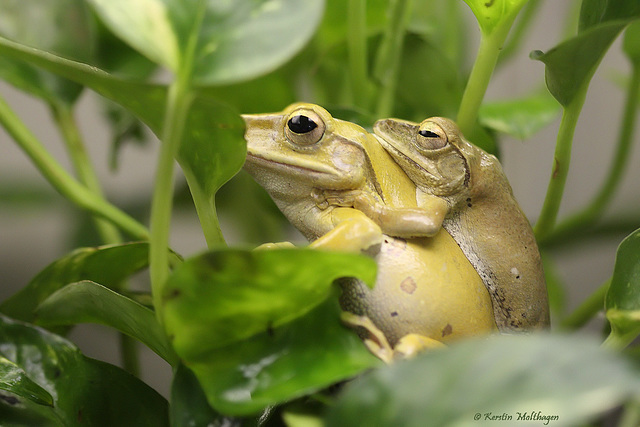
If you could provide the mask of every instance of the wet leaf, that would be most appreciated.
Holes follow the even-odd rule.
[[[166,400],[139,380],[117,367],[85,357],[67,340],[38,328],[0,317],[0,349],[3,355],[25,371],[28,376],[53,397],[54,407],[33,404],[30,400],[15,396],[0,401],[3,425],[31,425],[46,426],[77,425],[140,426],[145,425],[168,426],[168,406]]]
[[[423,426],[427,419],[430,426],[473,426],[505,422],[512,425],[528,422],[558,426],[580,425],[590,418],[616,407],[640,392],[640,380],[634,369],[621,356],[602,349],[597,342],[574,336],[546,335],[498,336],[487,339],[473,339],[453,345],[449,348],[424,354],[409,362],[399,363],[366,374],[345,387],[344,393],[330,411],[327,420],[327,426],[358,425],[385,426],[390,425]],[[491,419],[504,415],[511,418]]]
[[[0,389],[11,393],[15,395],[29,400],[39,405],[53,406],[53,397],[45,390],[29,378],[24,371],[14,363],[0,355]]]
[[[140,341],[173,366],[177,365],[178,360],[170,345],[162,328],[158,322],[155,313],[150,309],[130,299],[96,283],[88,281],[84,281],[70,284],[55,292],[39,305],[36,312],[36,323],[45,326],[73,325],[81,323],[95,323],[105,325],[113,328]]]
[[[326,299],[332,291],[332,281],[340,277],[358,277],[369,283],[373,283],[376,270],[374,260],[360,255],[302,249],[288,249],[249,251],[228,249],[211,251],[187,260],[173,272],[163,290],[163,309],[164,323],[175,349],[184,360],[191,360],[210,351],[281,326],[305,314]]]
[[[196,39],[192,79],[196,85],[203,86],[234,83],[263,74],[276,68],[290,58],[305,45],[314,32],[321,19],[324,5],[323,0],[269,0],[265,1],[237,0],[233,2],[223,2],[208,0],[186,2],[181,0],[90,0],[96,11],[113,32],[151,59],[177,72],[183,67],[184,55],[189,49],[189,43]]]
[[[633,340],[640,332],[640,230],[636,230],[622,241],[617,251],[613,275],[605,300],[606,315],[611,325],[612,334],[627,344]]]
[[[560,106],[547,91],[542,92],[538,91],[523,98],[489,102],[482,105],[479,112],[480,123],[484,126],[517,138],[525,140],[530,138],[557,118],[560,112]]]
[[[148,243],[131,243],[120,245],[113,245],[94,248],[81,248],[74,251],[49,265],[31,280],[28,285],[0,304],[0,312],[19,320],[32,321],[37,307],[41,303],[53,293],[71,283],[83,280],[90,280],[104,285],[110,288],[117,289],[122,281],[137,271],[147,266],[148,262]]]
[[[210,404],[222,413],[233,415],[243,415],[256,414],[269,406],[312,393],[335,383],[352,377],[371,367],[378,366],[382,363],[369,353],[356,334],[340,324],[339,318],[341,310],[337,302],[337,295],[333,296],[310,312],[280,327],[257,334],[248,339],[215,349],[193,360],[185,360],[200,382]]]

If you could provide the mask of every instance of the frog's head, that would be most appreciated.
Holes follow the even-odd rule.
[[[384,119],[377,121],[374,125],[374,132],[380,143],[418,186],[429,189],[430,193],[440,196],[447,196],[458,192],[469,185],[470,174],[468,161],[464,154],[466,145],[456,124],[451,120],[439,117],[434,117],[425,120],[419,124],[407,121],[395,119]]]
[[[280,113],[242,116],[246,123],[247,159],[244,167],[270,194],[279,193],[282,197],[286,191],[304,193],[310,187],[334,190],[348,190],[361,188],[370,172],[370,164],[363,144],[373,136],[357,125],[335,119],[323,108],[313,104],[297,103],[290,106]]]

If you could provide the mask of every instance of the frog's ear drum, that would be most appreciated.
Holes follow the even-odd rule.
[[[417,147],[421,150],[425,150],[429,151],[444,148],[448,142],[448,138],[446,132],[436,123],[432,121],[426,120],[419,126],[415,140]]]
[[[321,117],[313,111],[306,109],[297,110],[290,114],[286,123],[284,131],[286,136],[289,141],[296,145],[303,146],[309,146],[318,143],[323,137],[325,130],[325,124]]]

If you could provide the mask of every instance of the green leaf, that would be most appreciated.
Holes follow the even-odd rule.
[[[540,130],[548,125],[557,118],[560,111],[560,105],[551,97],[547,91],[538,91],[523,98],[489,102],[482,105],[479,112],[479,117],[480,123],[484,126],[520,139],[528,139]]]
[[[612,280],[605,298],[606,315],[611,325],[612,335],[620,340],[622,346],[627,346],[640,332],[640,228],[625,238],[618,247]]]
[[[508,23],[508,28],[520,10],[528,0],[464,0],[473,12],[477,20],[483,34],[488,35],[492,34],[496,29]]]
[[[598,343],[580,337],[542,334],[525,336],[502,336],[464,341],[445,349],[424,354],[413,360],[379,369],[348,384],[327,418],[327,426],[358,425],[383,426],[423,426],[427,419],[430,426],[462,426],[491,425],[506,421],[505,425],[515,425],[529,417],[528,422],[558,426],[570,426],[579,425],[591,417],[616,407],[640,392],[640,380],[635,370],[618,355],[600,348]],[[504,419],[490,419],[504,415]]]
[[[358,277],[368,283],[374,283],[376,268],[373,260],[360,255],[318,251],[307,249],[291,249],[248,251],[229,249],[208,252],[187,260],[175,270],[167,282],[162,296],[164,304],[162,312],[166,329],[178,354],[185,360],[192,360],[215,349],[279,327],[308,312],[327,298],[332,290],[332,281],[340,277]]]
[[[51,264],[34,277],[28,285],[0,304],[0,312],[19,320],[33,321],[36,307],[52,294],[70,283],[77,282],[83,280],[89,280],[100,283],[110,288],[118,289],[121,282],[135,272],[147,266],[148,262],[148,243],[131,243],[130,244],[106,246],[95,248],[80,248]]]
[[[238,0],[231,2],[222,2],[210,0],[191,1],[173,0],[89,0],[106,24],[124,40],[151,59],[170,68],[177,73],[184,64],[183,53],[189,50],[190,43],[196,41],[193,81],[197,86],[203,86],[234,83],[262,74],[276,68],[290,58],[307,43],[321,20],[324,4],[323,0],[270,0],[266,1]]]
[[[89,61],[96,41],[94,25],[84,0],[5,0],[2,5],[2,14],[0,14],[0,35],[27,45],[80,61]],[[37,69],[30,65],[0,56],[0,77],[19,88],[48,101],[74,102],[82,91],[82,87],[67,80]]]
[[[576,96],[584,92],[601,60],[611,44],[627,24],[633,20],[640,18],[640,4],[635,0],[625,0],[609,1],[595,0],[584,2],[582,8],[580,30],[578,35],[558,45],[547,52],[535,51],[531,53],[531,58],[544,62],[546,66],[545,71],[547,86],[552,95],[564,106],[568,105]]]
[[[54,401],[54,407],[37,405],[18,396],[0,399],[0,411],[4,425],[23,425],[54,426],[66,425],[145,426],[168,426],[168,404],[160,395],[136,378],[114,366],[85,357],[67,340],[38,328],[0,317],[0,347],[4,356],[20,367],[41,387],[50,393]]]
[[[162,328],[158,322],[153,311],[130,299],[94,282],[84,281],[68,285],[54,293],[38,306],[36,313],[36,323],[43,326],[72,325],[82,323],[96,323],[112,327],[123,333],[140,341],[173,366],[177,365],[178,360],[170,345]]]
[[[11,393],[23,398],[25,398],[39,405],[53,406],[53,399],[51,395],[27,376],[24,370],[11,361],[1,356],[0,357],[0,389]]]
[[[279,328],[275,328],[222,348],[218,348],[193,360],[185,360],[200,382],[210,404],[222,413],[230,415],[242,415],[255,414],[269,406],[312,393],[335,383],[352,377],[367,369],[382,364],[365,347],[353,331],[348,330],[340,324],[339,318],[341,310],[334,295],[307,314]],[[216,328],[225,328],[223,324]]]

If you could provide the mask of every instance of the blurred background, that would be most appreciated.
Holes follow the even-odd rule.
[[[90,224],[85,216],[51,188],[7,134],[0,127],[0,298],[4,299],[25,285],[41,269],[79,245],[92,243]],[[593,79],[575,135],[572,162],[561,212],[561,217],[577,210],[589,202],[602,183],[612,158],[624,101],[624,93],[619,84],[620,76],[628,75],[630,66],[623,55],[619,41],[612,46]],[[77,119],[93,162],[108,198],[115,204],[140,215],[147,222],[146,211],[154,179],[157,143],[147,130],[149,142],[143,145],[127,144],[119,152],[117,169],[110,168],[111,130],[103,117],[104,105],[95,93],[85,91],[76,109]],[[527,141],[504,137],[500,142],[501,160],[516,197],[530,220],[534,223],[541,208],[551,171],[554,147],[560,117]],[[528,58],[531,50],[548,50],[560,41],[565,30],[567,9],[572,2],[545,1],[521,50],[494,75],[486,99],[495,100],[523,95],[544,84],[544,65]],[[572,309],[611,275],[617,246],[625,235],[614,234],[603,237],[586,239],[552,250],[559,274],[567,285],[567,310]],[[71,169],[63,144],[45,104],[0,81],[0,93],[61,164]],[[171,246],[185,257],[206,249],[195,211],[190,203],[183,180],[178,173],[178,194],[171,235]],[[630,167],[606,217],[614,221],[621,216],[640,218],[640,151],[636,135]],[[112,330],[94,325],[82,325],[73,330],[70,337],[87,355],[118,364],[117,336]],[[230,212],[240,196],[236,190],[223,189],[219,195],[221,220],[228,244],[247,246],[262,242],[248,240],[246,234],[238,231],[237,215]],[[143,377],[150,385],[166,395],[169,389],[170,367],[141,345],[144,358],[142,365]],[[258,224],[270,223],[274,238],[304,242],[300,236],[280,224],[272,208],[267,207],[263,218],[256,219]],[[464,31],[472,41],[468,59],[471,64],[479,35],[474,18],[466,8],[469,26]],[[592,322],[585,333],[599,333],[602,325]],[[243,174],[229,185],[241,185],[249,179]],[[146,279],[144,274],[139,275],[143,287]],[[257,240],[272,237],[264,233]],[[257,192],[254,197],[265,198]]]

